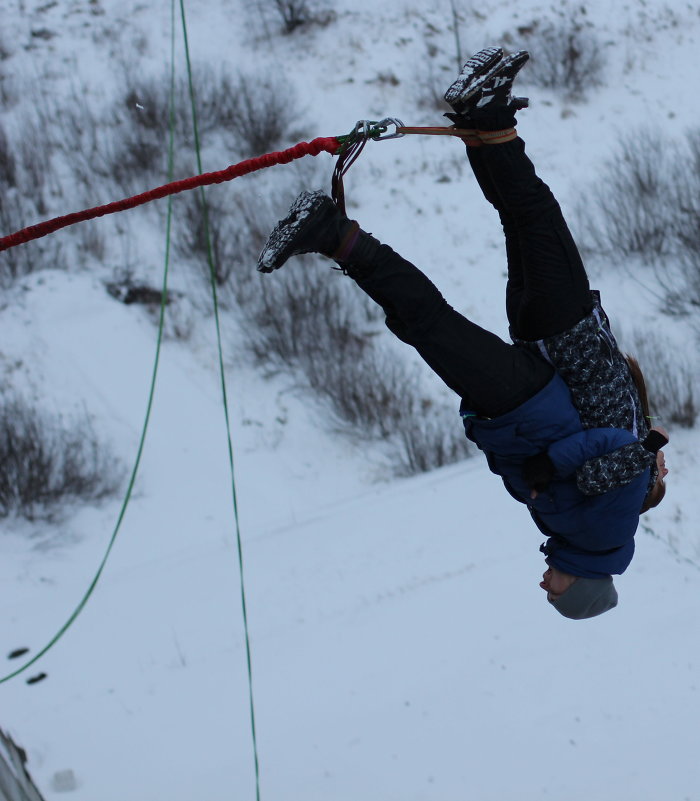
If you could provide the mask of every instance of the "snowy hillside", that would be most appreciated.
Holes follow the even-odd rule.
[[[257,370],[242,345],[244,324],[222,287],[222,330],[245,568],[262,797],[266,801],[546,801],[692,801],[700,798],[697,752],[700,556],[697,429],[670,425],[668,497],[639,527],[636,560],[617,582],[621,605],[608,616],[574,625],[549,610],[538,584],[543,569],[539,533],[478,456],[413,478],[393,478],[382,446],[332,434],[321,410],[287,373]],[[25,673],[0,685],[0,723],[28,753],[28,768],[46,799],[178,801],[256,798],[236,538],[215,332],[206,288],[175,246],[170,267],[175,300],[169,308],[151,421],[135,489],[113,551],[92,598],[62,640]],[[117,302],[105,285],[123,276],[159,288],[164,264],[167,207],[164,202],[54,235],[43,254],[65,269],[42,269],[7,284],[0,307],[0,373],[6,393],[17,392],[67,420],[87,420],[124,473],[133,464],[144,419],[158,336],[155,310]],[[167,141],[143,176],[109,176],[97,155],[121,153],[127,90],[136,80],[168,80],[172,6],[108,0],[14,1],[4,4],[0,46],[1,124],[25,174],[34,163],[37,205],[24,225],[165,183]],[[425,98],[449,86],[457,66],[453,3],[441,0],[429,9],[414,1],[337,5],[318,23],[282,36],[270,2],[187,0],[189,50],[200,75],[273,74],[288,87],[297,112],[284,148],[304,139],[348,133],[358,119],[395,116],[412,125],[441,124],[441,110]],[[560,3],[491,1],[481,8],[457,3],[462,53],[491,43],[536,49],[538,30],[574,19],[599,42],[607,62],[600,83],[578,98],[536,85],[524,69],[521,90],[532,100],[518,127],[540,172],[558,196],[575,232],[585,235],[586,213],[620,143],[651,124],[678,141],[696,120],[685,76],[695,73],[700,14],[693,3],[592,1],[583,13]],[[409,137],[369,144],[346,178],[349,209],[365,228],[425,269],[457,308],[505,337],[504,251],[496,215],[480,196],[459,143],[445,137]],[[82,599],[108,546],[122,503],[118,495],[98,504],[72,505],[52,521],[3,518],[0,545],[3,608],[0,656],[26,646],[30,658],[52,638]],[[664,314],[658,271],[633,259],[620,264],[590,252],[587,263],[615,327],[630,339],[641,330],[697,372],[697,328],[692,315]],[[293,192],[304,185],[329,190],[333,159],[325,154],[210,190],[209,198],[236,213],[240,197],[281,217]],[[229,138],[203,134],[205,170],[221,169],[244,157]],[[180,10],[174,8],[177,80],[186,77]],[[195,173],[194,155],[178,150],[177,178]],[[185,228],[186,200],[177,199],[173,224],[175,241]],[[428,392],[458,406],[419,365]],[[396,359],[418,360],[381,333]],[[22,665],[8,658],[2,676]]]

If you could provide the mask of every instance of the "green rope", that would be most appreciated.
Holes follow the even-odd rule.
[[[208,209],[203,186],[200,193],[206,240],[218,354],[219,369],[227,439],[231,483],[231,487],[240,577],[240,592],[247,664],[250,720],[251,725],[256,789],[256,801],[260,801],[260,776],[253,686],[251,650],[244,578],[244,565],[240,522],[235,478],[234,455],[224,362],[215,267],[212,248],[208,217]],[[197,117],[194,86],[188,40],[184,0],[180,0],[181,17],[189,86],[194,138],[198,172],[203,173]]]
[[[142,456],[153,404],[163,336],[170,258],[172,207],[172,195],[168,201],[164,266],[161,300],[155,356],[145,417],[134,463],[125,496],[122,503],[119,514],[106,550],[93,579],[79,603],[67,620],[50,640],[38,653],[16,670],[0,679],[1,684],[19,675],[36,662],[44,655],[59,641],[81,613],[94,591],[107,563],[123,521],[131,498]],[[174,55],[175,27],[174,0],[172,0],[171,17],[171,64],[170,87],[170,128],[168,152],[168,180],[172,180],[174,172],[174,68],[175,60]]]

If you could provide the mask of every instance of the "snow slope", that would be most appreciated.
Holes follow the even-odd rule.
[[[673,431],[668,498],[640,527],[635,562],[617,582],[621,605],[604,618],[573,624],[550,611],[537,584],[543,568],[538,533],[479,458],[408,480],[378,478],[382,457],[327,434],[317,412],[282,377],[260,378],[236,349],[234,324],[227,320],[225,341],[252,647],[262,798],[280,801],[444,801],[539,800],[691,801],[700,797],[697,751],[700,554],[696,431]],[[226,445],[211,319],[200,314],[189,340],[165,342],[149,436],[136,491],[110,561],[93,598],[64,639],[26,674],[0,686],[0,722],[28,752],[30,770],[47,799],[181,801],[255,798],[238,569]],[[288,37],[255,38],[250,4],[190,0],[187,9],[193,57],[232,69],[242,64],[283,70],[300,89],[310,137],[347,132],[359,118],[395,115],[415,124],[438,121],[415,101],[421,73],[429,67],[449,80],[454,70],[450,4],[353,3],[331,25]],[[143,310],[117,304],[103,289],[112,264],[36,274],[9,291],[1,309],[3,377],[56,409],[84,408],[125,464],[134,458],[155,351],[155,327]],[[609,44],[611,80],[579,104],[532,87],[520,129],[542,174],[570,210],[600,170],[616,139],[653,117],[679,133],[694,120],[686,84],[673,77],[694,64],[700,20],[692,4],[620,3],[591,2],[587,16]],[[502,239],[494,214],[475,190],[458,142],[414,138],[371,145],[346,179],[353,215],[428,271],[458,308],[504,335]],[[87,99],[108,99],[119,87],[119,65],[131,54],[140,69],[160,72],[169,59],[170,4],[98,2],[33,3],[25,0],[3,10],[3,28],[11,54],[2,67],[68,96],[76,84]],[[0,544],[3,609],[0,638],[5,654],[20,645],[38,650],[64,622],[90,582],[111,534],[120,504],[73,510],[54,525],[4,520]],[[612,320],[688,338],[684,322],[661,316],[656,300],[621,272],[590,264]],[[511,44],[518,26],[560,15],[560,4],[491,2],[478,13],[465,11],[462,35],[465,50],[493,40]],[[130,215],[144,270],[157,282],[165,228]],[[72,769],[76,788],[60,792],[55,774]],[[332,160],[319,156],[318,172],[329,185]],[[30,687],[23,679],[42,670],[48,678]]]

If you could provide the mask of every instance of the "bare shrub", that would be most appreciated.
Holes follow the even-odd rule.
[[[212,269],[209,263],[210,252],[212,257],[214,278],[218,287],[224,285],[230,278],[240,245],[235,219],[212,193],[206,193],[204,201],[201,192],[191,192],[179,200],[177,213],[178,225],[175,238],[176,250],[181,257],[190,258],[201,267],[205,278],[210,280]]]
[[[256,363],[269,373],[282,371],[292,376],[299,389],[309,393],[327,411],[329,428],[357,440],[382,440],[395,474],[408,475],[465,457],[467,446],[456,411],[452,415],[421,391],[416,375],[408,370],[403,362],[377,345],[382,312],[361,293],[353,291],[348,280],[329,273],[328,263],[318,264],[312,256],[296,257],[294,265],[266,279],[255,271],[256,259],[276,217],[263,192],[254,196],[221,187],[207,194],[207,222],[219,295],[237,306],[243,344]],[[198,265],[200,278],[209,279],[206,227],[199,197],[183,198],[185,225],[180,226],[177,242],[178,252]]]
[[[261,11],[266,14],[268,9],[272,10],[282,25],[282,33],[290,34],[301,28],[313,25],[328,25],[334,17],[327,0],[266,0],[266,8]]]
[[[636,136],[623,143],[615,156],[605,163],[605,179],[595,189],[596,208],[603,224],[598,236],[598,244],[613,251],[643,256],[648,261],[670,253],[671,223],[673,204],[669,201],[674,193],[673,158],[659,132],[648,130],[638,132]]]
[[[431,58],[432,50],[428,48],[428,53],[425,59],[421,62],[419,67],[414,68],[414,74],[412,84],[414,101],[418,107],[432,114],[436,112],[448,112],[452,110],[444,99],[444,94],[454,77],[450,78],[452,73],[445,65],[441,65],[435,58]]]
[[[684,280],[684,293],[689,304],[696,308],[700,305],[700,134],[694,130],[688,132],[686,136],[685,149],[678,147],[674,173],[674,183],[671,189],[672,206],[674,211],[670,225],[673,239],[675,243],[674,251],[679,261],[680,270]]]
[[[260,303],[259,295],[265,286],[255,268],[258,256],[277,218],[277,210],[272,208],[271,197],[278,204],[291,200],[296,193],[280,185],[278,176],[270,176],[270,183],[266,187],[264,174],[259,174],[256,184],[258,190],[253,193],[244,183],[227,184],[209,188],[206,192],[207,222],[212,250],[214,273],[220,302],[229,306],[236,305],[253,309]],[[179,255],[190,260],[197,271],[195,280],[205,291],[208,299],[211,294],[211,269],[209,264],[204,213],[200,193],[189,193],[176,199],[176,213],[178,220],[184,219],[184,224],[178,225],[175,235],[176,248]],[[302,184],[313,185],[313,178],[302,168]],[[294,173],[294,165],[290,165],[288,173]]]
[[[639,131],[633,139],[626,141],[604,166],[604,179],[593,189],[594,205],[584,216],[588,234],[587,246],[621,260],[632,255],[655,267],[658,280],[667,295],[667,311],[680,312],[700,305],[700,137],[694,133],[688,135],[685,142],[677,141],[654,130]]]
[[[138,128],[157,133],[162,141],[166,143],[170,125],[170,75],[165,71],[161,76],[141,76],[127,75],[127,86],[123,98],[123,107],[129,120]],[[228,74],[222,72],[218,74],[209,66],[204,64],[194,64],[192,70],[192,81],[194,89],[199,134],[204,136],[214,131],[226,128],[231,124],[235,112],[234,99],[235,88]],[[174,118],[175,128],[179,141],[191,147],[194,143],[189,81],[188,77],[184,76],[176,80],[175,89]]]
[[[87,420],[67,424],[60,418],[41,412],[21,398],[0,397],[0,458],[3,468],[0,472],[0,518],[15,514],[30,520],[51,519],[57,516],[66,504],[78,501],[95,502],[115,493],[122,482],[122,473],[113,456],[99,441]]]
[[[51,165],[51,148],[47,146],[45,128],[34,118],[25,118],[18,129],[21,135],[15,137],[15,147],[18,154],[18,185],[25,195],[32,197],[41,213],[45,213],[48,206],[44,198],[47,181],[47,177],[52,174]]]
[[[455,405],[441,404],[418,394],[401,400],[408,400],[407,408],[399,414],[397,421],[393,459],[395,474],[405,476],[429,471],[462,460],[470,455],[469,445],[460,422]]]
[[[292,87],[283,75],[240,75],[217,74],[210,67],[198,65],[192,69],[198,132],[202,142],[222,142],[243,157],[256,156],[278,148],[284,142],[297,115],[297,105]],[[167,155],[170,126],[170,77],[165,73],[155,77],[128,75],[121,106],[111,125],[111,141],[101,146],[97,162],[107,162],[109,172],[126,191],[137,191],[136,181],[144,183],[144,176],[164,175],[167,167]],[[193,172],[194,164],[180,165],[184,152],[191,153],[195,141],[188,79],[184,77],[176,82],[173,120],[177,146],[176,159],[178,171]],[[89,142],[88,150],[94,152],[95,148]]]
[[[137,129],[127,128],[117,132],[110,157],[111,167],[111,175],[125,192],[130,193],[146,187],[156,175],[163,176],[167,175],[168,155],[168,146],[155,131],[141,131]]]
[[[44,269],[66,269],[66,264],[59,240],[54,237],[47,237],[0,252],[0,288],[6,288],[19,278]],[[36,221],[39,215],[31,202],[25,199],[15,190],[5,194],[0,193],[0,230],[10,233],[19,230]]]
[[[12,146],[3,127],[0,123],[0,189],[3,193],[8,189],[16,186],[16,162]]]
[[[602,85],[606,61],[606,56],[595,32],[591,30],[579,12],[566,9],[570,16],[562,21],[541,26],[536,22],[527,30],[526,41],[531,58],[527,71],[527,79],[537,86],[567,93],[572,99],[583,99],[590,89]]]
[[[228,129],[233,134],[232,143],[242,155],[250,157],[260,155],[276,149],[284,142],[291,128],[298,116],[298,101],[294,89],[288,81],[277,73],[271,73],[262,76],[258,75],[239,73],[233,84],[232,93],[233,115]]]
[[[359,358],[366,343],[361,333],[356,333],[354,309],[345,302],[337,283],[330,280],[307,261],[296,270],[279,273],[274,281],[260,281],[257,302],[249,302],[245,313],[253,325],[246,328],[249,348],[260,363],[289,368],[312,364],[319,355],[341,360],[347,353],[350,358]]]
[[[17,102],[17,94],[15,86],[11,76],[5,68],[4,63],[10,58],[11,53],[4,42],[0,39],[0,108],[6,110]]]
[[[295,271],[276,275],[274,281],[264,280],[255,302],[248,302],[245,310],[248,347],[262,365],[303,374],[301,386],[311,391],[327,410],[331,428],[357,440],[383,440],[396,475],[409,475],[463,458],[467,452],[466,439],[462,436],[456,409],[449,424],[445,410],[422,392],[415,372],[411,372],[403,362],[377,344],[378,311],[362,295],[352,292],[348,286],[322,273],[308,260]]]
[[[394,475],[409,476],[455,462],[468,456],[468,444],[459,421],[456,403],[452,409],[427,397],[422,390],[417,372],[412,370],[404,363],[372,340],[365,342],[361,354],[354,358],[351,351],[325,353],[321,350],[304,359],[304,371],[310,386],[324,402],[331,414],[334,427],[351,437],[369,440],[383,439]]]
[[[126,143],[117,147],[113,142],[115,123],[113,113],[92,108],[84,97],[76,91],[59,104],[52,98],[37,98],[35,104],[35,124],[41,133],[31,141],[31,152],[36,153],[38,147],[44,147],[44,158],[49,159],[52,151],[59,152],[70,170],[70,191],[72,196],[78,191],[89,202],[94,203],[96,198],[104,195],[106,182],[111,181],[115,174],[115,166],[126,150]],[[123,138],[128,142],[129,138],[126,133]],[[41,161],[37,159],[37,165],[42,165]]]
[[[273,5],[277,11],[282,21],[285,33],[290,33],[309,22],[311,15],[309,0],[273,0]]]
[[[45,130],[34,115],[24,115],[12,128],[6,129],[0,127],[0,186],[3,192],[13,188],[31,200],[41,214],[45,213],[47,206],[45,199],[46,176],[51,174],[50,163],[51,148],[47,141]]]
[[[666,422],[688,428],[693,427],[700,411],[696,394],[696,369],[686,354],[681,353],[668,342],[660,341],[657,336],[649,337],[648,333],[637,330],[633,335],[634,351],[642,369],[647,386],[652,417],[659,417],[662,423]]]

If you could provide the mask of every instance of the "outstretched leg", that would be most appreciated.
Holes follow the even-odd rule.
[[[470,161],[476,168],[474,173],[488,176],[487,186],[501,217],[505,235],[508,266],[507,308],[513,335],[523,339],[536,340],[560,333],[572,327],[591,311],[592,305],[588,278],[579,253],[559,206],[550,189],[536,174],[534,167],[525,152],[524,142],[518,138],[504,143],[470,149]]]
[[[285,219],[281,221],[272,233],[259,262],[259,269],[268,272],[281,266],[289,256],[302,252],[318,252],[335,259],[362,290],[383,308],[388,328],[401,340],[413,346],[436,374],[463,399],[468,407],[483,416],[494,417],[511,410],[524,402],[547,384],[553,373],[552,368],[536,355],[511,345],[462,316],[449,305],[427,276],[387,246],[382,244],[340,213],[331,200],[320,193],[302,193]]]
[[[503,59],[501,69],[494,68],[496,75],[464,103],[458,98],[455,107],[460,113],[452,116],[460,127],[474,129],[474,134],[466,140],[469,160],[477,180],[485,196],[499,212],[505,235],[508,266],[506,306],[512,334],[518,338],[536,340],[567,330],[590,312],[592,305],[588,280],[579,254],[557,202],[548,186],[539,178],[515,130],[515,111],[528,103],[511,95],[512,81],[528,57],[523,52]]]

